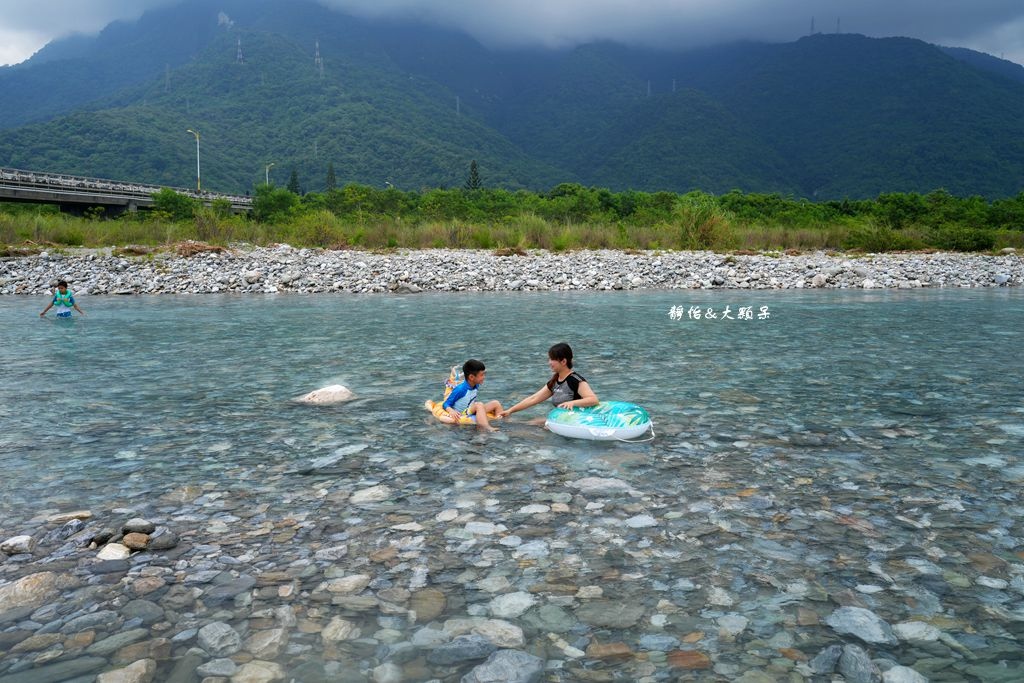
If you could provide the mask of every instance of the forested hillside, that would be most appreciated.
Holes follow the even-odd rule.
[[[485,187],[545,189],[561,182],[644,191],[777,192],[816,199],[873,197],[885,192],[927,192],[941,187],[957,195],[1015,196],[1024,182],[1024,69],[994,57],[909,39],[871,39],[856,35],[813,35],[789,44],[738,44],[685,52],[658,52],[602,43],[565,50],[491,50],[460,33],[410,23],[374,22],[337,13],[311,1],[225,0],[218,11],[202,0],[189,1],[144,15],[137,23],[112,25],[94,39],[79,37],[53,43],[24,64],[0,70],[0,165],[185,186],[195,183],[195,146],[189,128],[200,131],[204,186],[230,192],[252,191],[273,163],[271,179],[283,185],[293,170],[304,190],[324,190],[329,165],[339,186],[349,182],[414,189],[461,186],[474,159]]]

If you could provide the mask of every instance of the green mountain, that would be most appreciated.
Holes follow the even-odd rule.
[[[941,48],[913,39],[871,39],[855,35],[815,35],[784,45],[745,43],[687,52],[650,51],[602,42],[567,50],[490,50],[461,33],[413,23],[357,19],[305,0],[223,0],[218,11],[203,0],[188,0],[127,23],[113,24],[95,38],[76,37],[53,43],[24,64],[0,70],[0,165],[182,186],[195,184],[195,139],[185,129],[199,130],[204,188],[243,193],[264,179],[267,164],[273,162],[272,179],[282,185],[293,168],[305,190],[322,190],[330,163],[339,181],[413,188],[463,185],[471,160],[477,160],[484,185],[541,190],[566,181],[619,189],[779,192],[822,199],[944,188],[958,195],[1012,196],[1024,186],[1024,83],[1019,66],[968,50]]]

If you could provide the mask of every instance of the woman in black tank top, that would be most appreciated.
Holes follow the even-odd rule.
[[[568,409],[592,406],[599,402],[598,398],[584,378],[572,370],[573,362],[573,351],[567,343],[558,343],[548,350],[549,364],[554,376],[539,390],[501,413],[504,417],[542,402],[550,398],[555,406]]]

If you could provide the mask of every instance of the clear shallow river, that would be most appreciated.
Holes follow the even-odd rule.
[[[1024,340],[1024,291],[668,292],[472,295],[83,298],[86,318],[38,320],[44,300],[0,297],[0,540],[23,534],[35,537],[34,553],[0,557],[0,582],[50,570],[63,577],[58,594],[0,619],[0,676],[64,664],[86,675],[152,657],[160,679],[218,658],[217,648],[194,632],[211,621],[228,624],[240,640],[221,650],[238,667],[270,661],[295,680],[459,680],[498,646],[538,655],[549,680],[804,680],[830,665],[828,645],[848,645],[844,666],[911,667],[932,680],[1019,680],[1024,677],[1024,395],[1019,356]],[[643,444],[571,442],[529,423],[547,408],[517,414],[492,436],[437,424],[421,404],[438,396],[449,366],[475,356],[489,367],[481,398],[514,403],[547,380],[546,348],[565,340],[576,349],[578,369],[602,398],[640,402],[653,415],[657,437]],[[129,517],[143,517],[181,538],[177,546],[95,569],[96,550],[80,547],[105,526],[117,531]],[[349,386],[359,398],[334,408],[297,405],[289,399],[334,382]],[[689,319],[692,305],[721,312],[752,306],[753,320]],[[843,606],[867,610],[881,635],[848,623]],[[47,516],[88,509],[85,526],[66,530]]]

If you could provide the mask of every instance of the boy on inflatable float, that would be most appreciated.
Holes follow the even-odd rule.
[[[502,410],[501,402],[494,400],[484,403],[477,402],[478,387],[484,382],[486,373],[485,366],[480,360],[470,359],[463,364],[463,375],[465,380],[454,388],[443,403],[443,408],[451,418],[453,424],[461,424],[464,418],[475,418],[476,425],[480,428],[490,431],[497,431],[489,424],[488,413],[499,417]]]

